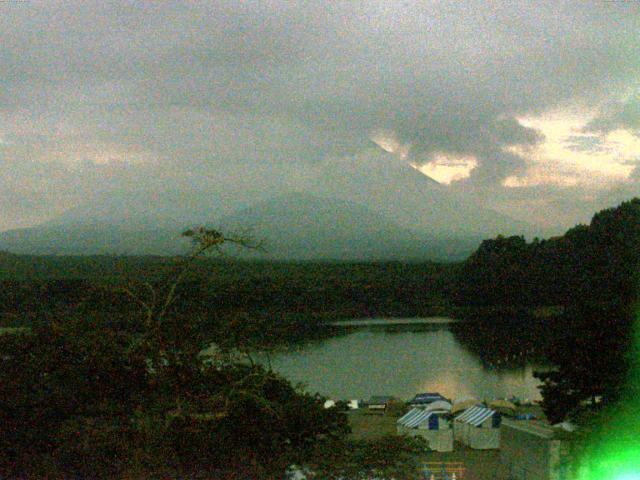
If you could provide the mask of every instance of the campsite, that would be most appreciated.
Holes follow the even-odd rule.
[[[516,405],[502,398],[496,402],[512,411],[505,415],[482,405],[479,400],[466,398],[449,403],[449,413],[455,410],[457,414],[446,415],[442,405],[448,401],[437,393],[419,394],[409,401],[391,400],[383,414],[378,403],[372,411],[368,407],[368,402],[360,403],[361,408],[349,410],[348,415],[355,439],[373,439],[393,434],[408,435],[419,435],[427,440],[430,450],[420,455],[420,461],[434,472],[434,479],[445,479],[443,472],[456,473],[456,479],[479,480],[515,479],[530,480],[561,480],[567,468],[570,433],[562,427],[552,428],[538,404]],[[426,396],[441,399],[415,407],[415,399]],[[556,465],[549,464],[548,455],[556,455]],[[455,405],[464,407],[456,410]]]

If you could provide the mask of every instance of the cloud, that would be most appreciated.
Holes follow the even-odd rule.
[[[565,148],[571,151],[581,153],[581,152],[600,153],[604,153],[610,151],[604,144],[603,139],[596,136],[572,135],[567,137]]]
[[[459,156],[455,157],[439,154],[435,154],[427,161],[420,162],[420,164],[414,163],[410,165],[417,170],[443,184],[450,184],[457,181],[463,180],[470,177],[472,171],[477,167],[478,163],[475,157],[471,156]]]
[[[392,133],[414,163],[428,163],[437,155],[474,158],[477,164],[466,178],[451,183],[470,192],[500,188],[505,178],[525,172],[529,164],[526,152],[545,141],[541,131],[516,120],[564,106],[606,102],[640,76],[640,48],[634,27],[639,15],[633,2],[465,2],[345,1],[304,3],[277,1],[183,3],[40,1],[0,3],[0,30],[4,34],[0,55],[0,133],[5,161],[21,165],[23,192],[57,190],[60,199],[76,199],[75,191],[90,191],[102,185],[124,185],[134,169],[143,190],[176,185],[225,183],[230,196],[245,197],[244,192],[297,186],[305,169],[337,157],[349,158],[368,150],[372,133],[382,130]],[[630,104],[590,126],[602,130],[623,122],[632,128],[634,106]],[[4,226],[47,215],[58,209],[38,207],[25,201]],[[103,166],[91,174],[79,167],[84,162]],[[8,190],[8,179],[1,178],[0,189]],[[22,187],[12,186],[14,200]]]
[[[591,190],[607,190],[613,184],[626,181],[637,163],[640,149],[640,139],[628,130],[618,129],[603,133],[594,133],[588,128],[597,114],[578,110],[573,112],[564,110],[556,110],[537,116],[518,119],[522,124],[542,132],[545,138],[525,151],[519,145],[508,149],[526,159],[526,168],[518,174],[507,177],[502,183],[509,188],[543,184],[555,185],[561,187],[578,185]]]
[[[585,131],[605,134],[618,129],[627,129],[633,132],[640,137],[640,93],[635,92],[628,100],[607,105],[603,108],[598,117],[585,126]]]

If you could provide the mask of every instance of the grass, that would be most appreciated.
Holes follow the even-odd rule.
[[[7,334],[13,334],[21,332],[27,331],[30,329],[27,327],[0,327],[0,335]]]
[[[388,435],[396,435],[396,421],[398,417],[386,414],[375,414],[369,413],[366,409],[350,410],[348,415],[352,431],[352,438],[355,440],[371,440]]]

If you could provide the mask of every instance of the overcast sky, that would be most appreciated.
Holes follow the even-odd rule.
[[[120,2],[7,0],[0,3],[0,230],[37,224],[106,192],[115,196],[137,191],[206,189],[211,185],[223,185],[230,196],[303,189],[311,172],[321,172],[324,165],[356,161],[369,155],[387,162],[389,156],[375,156],[380,148],[474,201],[519,219],[555,227],[588,221],[593,211],[640,193],[640,1],[394,1],[302,1]]]

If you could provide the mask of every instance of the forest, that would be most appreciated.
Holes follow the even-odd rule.
[[[483,307],[505,305],[553,305],[562,307],[563,313],[545,328],[547,335],[538,338],[536,343],[543,344],[545,357],[558,368],[554,371],[537,374],[542,381],[543,406],[548,417],[555,422],[570,418],[582,423],[595,411],[600,411],[627,398],[637,397],[637,382],[629,382],[631,371],[638,362],[633,343],[640,261],[640,199],[635,198],[616,207],[603,210],[594,215],[589,225],[578,225],[560,237],[529,242],[522,237],[500,237],[484,241],[477,250],[462,266],[454,283],[452,302],[459,305]]]

